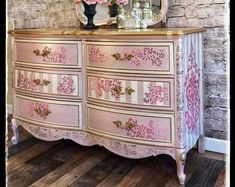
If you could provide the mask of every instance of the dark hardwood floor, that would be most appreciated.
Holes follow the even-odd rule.
[[[19,144],[15,145],[11,145],[10,138],[7,142],[8,150],[7,173],[7,183],[8,187],[39,187],[48,186],[63,187],[67,186],[74,187],[91,187],[95,186],[102,187],[110,187],[114,186],[123,187],[170,187],[179,186],[176,175],[176,166],[175,162],[170,156],[162,155],[141,159],[130,159],[119,156],[112,153],[102,147],[97,146],[87,147],[79,145],[70,140],[61,140],[53,142],[48,142],[37,139],[33,137],[20,127],[21,140]],[[203,155],[197,153],[197,149],[192,149],[187,155],[187,161],[185,167],[185,172],[187,176],[185,187],[225,187],[225,162],[222,155],[210,154],[207,153]],[[8,130],[9,137],[12,137],[12,131]]]

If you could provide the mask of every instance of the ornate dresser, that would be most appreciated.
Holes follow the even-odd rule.
[[[202,34],[205,30],[201,28],[165,28],[138,30],[108,30],[102,29],[93,31],[79,30],[71,29],[45,29],[13,30],[8,32],[13,36],[13,57],[12,55],[14,77],[13,102],[13,115],[12,126],[14,133],[12,141],[15,145],[19,140],[18,126],[20,125],[37,138],[50,141],[62,139],[70,139],[82,145],[89,146],[98,144],[119,155],[131,158],[139,158],[167,154],[176,160],[177,166],[177,174],[181,185],[185,180],[184,167],[187,152],[198,142],[199,152],[203,152],[203,96],[202,71],[203,67],[202,60]]]

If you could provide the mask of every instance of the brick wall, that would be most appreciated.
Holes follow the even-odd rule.
[[[228,109],[227,105],[228,101],[228,69],[229,65],[228,52],[228,35],[225,34],[228,32],[229,13],[228,6],[225,0],[169,0],[169,9],[167,17],[167,27],[204,27],[208,29],[204,34],[204,59],[205,103],[205,118],[206,136],[221,139],[227,139],[228,121]],[[79,23],[76,16],[73,0],[8,0],[8,22],[10,23],[14,18],[15,22],[15,28],[31,28],[62,27],[78,27]],[[153,4],[158,1],[153,0]]]
[[[227,106],[228,98],[228,66],[229,68],[228,59],[228,35],[226,34],[228,31],[229,14],[227,5],[225,0],[169,0],[169,9],[167,17],[167,27],[204,27],[208,30],[203,34],[204,42],[204,76],[205,88],[204,86],[205,94],[205,118],[206,136],[221,139],[227,139],[228,121],[228,110]]]

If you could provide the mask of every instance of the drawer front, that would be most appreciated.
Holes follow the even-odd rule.
[[[31,70],[25,69],[15,68],[15,88],[18,89],[31,92],[32,93],[38,93],[49,94],[53,95],[70,97],[77,98],[81,98],[81,84],[82,80],[81,76],[81,72],[70,72],[58,71],[54,72],[46,70],[35,70],[29,69]]]
[[[100,67],[109,69],[114,71],[121,70],[121,71],[126,70],[133,70],[136,72],[142,72],[156,74],[174,74],[173,65],[173,42],[160,42],[152,44],[153,43],[131,43],[97,42],[86,42],[86,49],[87,53],[86,57],[87,65],[87,69],[97,68]]]
[[[21,118],[34,122],[44,123],[61,126],[66,126],[81,127],[81,103],[75,102],[63,102],[47,100],[43,100],[19,95],[16,95],[15,102],[14,110],[17,117]]]
[[[55,65],[61,66],[76,67],[81,67],[81,46],[80,42],[74,43],[65,43],[67,42],[59,43],[54,41],[42,42],[20,41],[16,41],[15,44],[15,61],[21,61],[16,63],[26,63],[31,65],[35,65],[35,63],[38,65],[52,66]]]
[[[132,112],[124,110],[120,110],[91,105],[88,105],[88,129],[91,131],[96,131],[100,133],[108,134],[112,136],[118,136],[124,138],[148,141],[159,142],[172,143],[173,121],[174,120],[173,115],[169,114],[155,114],[157,113],[152,114],[136,112]]]
[[[138,106],[142,108],[157,109],[155,108],[170,110],[174,110],[174,95],[173,97],[174,90],[173,79],[155,78],[138,78],[118,76],[108,76],[96,74],[88,74],[87,78],[88,86],[88,100],[93,100],[105,102],[116,104],[126,105],[129,107],[136,107]]]

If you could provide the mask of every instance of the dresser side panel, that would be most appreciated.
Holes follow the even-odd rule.
[[[202,129],[203,123],[202,125],[203,111],[203,103],[202,76],[202,53],[201,46],[202,40],[201,33],[196,33],[185,36],[184,49],[185,58],[184,63],[184,97],[185,101],[184,108],[185,135],[186,150],[188,151],[190,149],[196,144],[199,137],[202,133]]]

